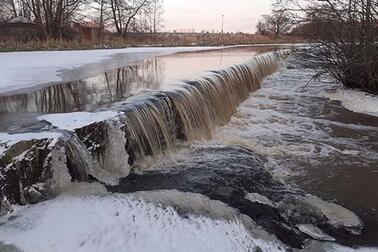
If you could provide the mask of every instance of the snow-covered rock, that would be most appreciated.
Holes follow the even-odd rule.
[[[0,159],[0,184],[2,200],[14,204],[22,204],[37,203],[47,199],[56,194],[71,181],[71,177],[69,173],[64,154],[61,152],[62,140],[51,138],[44,138],[46,139],[22,140],[10,146],[3,154]]]

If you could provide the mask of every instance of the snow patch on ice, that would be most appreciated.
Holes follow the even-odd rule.
[[[343,106],[349,110],[356,112],[361,113],[369,114],[378,117],[378,96],[373,95],[362,91],[347,89],[338,89],[337,91],[331,92],[326,93],[326,97],[332,100],[341,101]]]
[[[108,59],[112,56],[118,54],[126,54],[125,59],[116,66],[115,69],[133,61],[143,58],[142,53],[146,59],[151,53],[168,54],[179,52],[204,50],[220,48],[221,47],[185,47],[157,48],[152,47],[148,48],[128,48],[122,49],[100,50],[61,51],[18,52],[0,53],[0,61],[7,64],[2,64],[0,74],[0,93],[5,92],[14,91],[18,89],[27,88],[37,85],[62,81],[62,78],[58,76],[59,72],[65,69],[74,69],[88,64],[99,63],[104,60]],[[102,66],[103,69],[99,68],[100,72],[92,74],[95,75],[110,69],[104,69],[108,66]]]
[[[46,121],[50,123],[54,127],[64,130],[72,131],[94,123],[103,121],[115,118],[121,113],[113,111],[103,111],[95,113],[85,112],[66,113],[62,114],[48,114],[37,117],[38,120],[42,121]]]

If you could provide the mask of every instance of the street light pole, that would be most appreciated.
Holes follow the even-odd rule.
[[[222,36],[224,32],[224,15],[222,15],[222,24],[221,28],[222,26],[221,30]]]
[[[221,32],[221,43],[223,47],[224,44],[224,15],[222,15],[222,19]]]

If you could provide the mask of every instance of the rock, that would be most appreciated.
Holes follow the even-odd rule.
[[[263,252],[263,251],[260,247],[256,247],[254,250],[254,252]]]
[[[9,202],[6,198],[0,198],[0,217],[5,215],[13,210]]]
[[[283,217],[292,222],[306,224],[311,224],[328,228],[333,232],[341,231],[343,233],[348,232],[355,235],[361,234],[363,227],[362,222],[359,217],[349,210],[342,207],[336,204],[327,202],[317,197],[310,195],[301,196],[295,195],[288,195],[278,204]]]
[[[297,248],[301,248],[308,236],[298,231],[295,224],[288,222],[281,216],[278,208],[274,206],[274,202],[280,202],[284,197],[284,193],[287,189],[280,182],[276,181],[268,171],[264,169],[264,165],[265,159],[244,148],[233,146],[216,146],[214,147],[206,147],[193,150],[195,152],[187,154],[193,158],[186,163],[170,167],[166,165],[157,171],[151,171],[140,174],[130,174],[129,177],[122,179],[119,186],[107,188],[113,192],[129,193],[131,192],[161,190],[170,190],[175,189],[184,192],[190,192],[204,195],[214,200],[218,200],[223,202],[238,210],[251,218],[259,225],[269,232],[274,234],[285,243]],[[251,193],[256,196],[258,194],[259,202],[253,201],[246,199],[246,192]],[[270,204],[261,204],[262,201],[269,202],[273,202]]]
[[[61,193],[63,189],[73,181],[90,181],[90,175],[95,176],[99,174],[107,178],[107,174],[103,175],[101,169],[96,170],[96,166],[90,154],[75,136],[63,136],[59,138],[50,138],[35,140],[23,140],[16,142],[6,149],[0,159],[0,185],[1,193],[0,198],[5,199],[11,204],[34,204],[51,198]],[[17,139],[16,135],[13,139]]]
[[[108,185],[115,185],[119,183],[119,178],[127,176],[130,172],[129,157],[126,151],[126,142],[125,133],[120,129],[121,125],[116,125],[116,121],[95,123],[76,130],[76,132],[52,133],[43,132],[30,134],[24,134],[7,135],[5,141],[0,143],[0,199],[6,199],[11,204],[34,204],[51,198],[59,194],[69,184],[73,181],[86,182],[96,180]],[[27,138],[36,138],[33,140],[21,140]]]
[[[24,195],[26,199],[27,197],[29,203],[33,204],[38,203],[47,199],[47,198],[44,196],[48,194],[48,185],[46,184],[37,184],[27,187],[24,188]]]
[[[302,232],[308,235],[317,240],[326,241],[335,241],[336,239],[324,233],[322,230],[315,226],[310,224],[299,224],[301,225],[297,225],[298,229]]]
[[[12,245],[2,244],[4,243],[0,242],[0,251],[3,252],[22,252],[22,250]]]
[[[259,225],[288,245],[295,248],[302,248],[309,238],[328,241],[333,240],[333,235],[339,242],[339,233],[333,234],[328,227],[339,227],[350,235],[354,234],[348,230],[360,230],[362,225],[357,216],[348,210],[335,204],[326,202],[316,197],[308,195],[299,190],[294,191],[278,181],[264,168],[264,158],[246,149],[239,147],[213,146],[193,149],[191,153],[185,153],[192,158],[182,163],[170,165],[165,164],[161,167],[154,167],[154,170],[131,175],[121,181],[120,185],[115,187],[109,187],[109,191],[126,193],[144,191],[175,189],[181,191],[202,194],[212,199],[224,202],[251,218]]]
[[[276,204],[264,196],[257,193],[249,193],[245,196],[245,200],[246,199],[252,202],[266,205],[270,206],[274,208],[278,207],[277,206]]]
[[[63,186],[71,180],[66,180],[65,183],[57,185],[55,180],[57,177],[52,167],[57,163],[55,155],[58,151],[52,151],[56,148],[60,149],[62,142],[55,139],[40,139],[42,140],[20,141],[10,147],[0,159],[0,187],[3,193],[3,197],[6,197],[11,204],[22,204],[37,203],[51,197],[57,193]],[[60,171],[61,173],[65,172],[69,177],[67,168],[65,171]]]
[[[101,169],[109,171],[114,176],[121,178],[129,175],[131,169],[129,163],[129,155],[126,150],[127,141],[124,132],[120,129],[122,125],[117,125],[116,121],[109,120],[107,121],[95,123],[76,130],[76,134],[86,147]]]

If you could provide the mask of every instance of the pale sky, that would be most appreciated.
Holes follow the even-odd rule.
[[[164,7],[165,11],[164,15],[165,21],[165,30],[195,29],[197,31],[206,30],[210,31],[214,30],[219,31],[221,30],[221,16],[225,14],[224,21],[224,30],[227,32],[245,32],[254,33],[256,24],[261,15],[269,13],[272,7],[272,0],[164,0]]]

